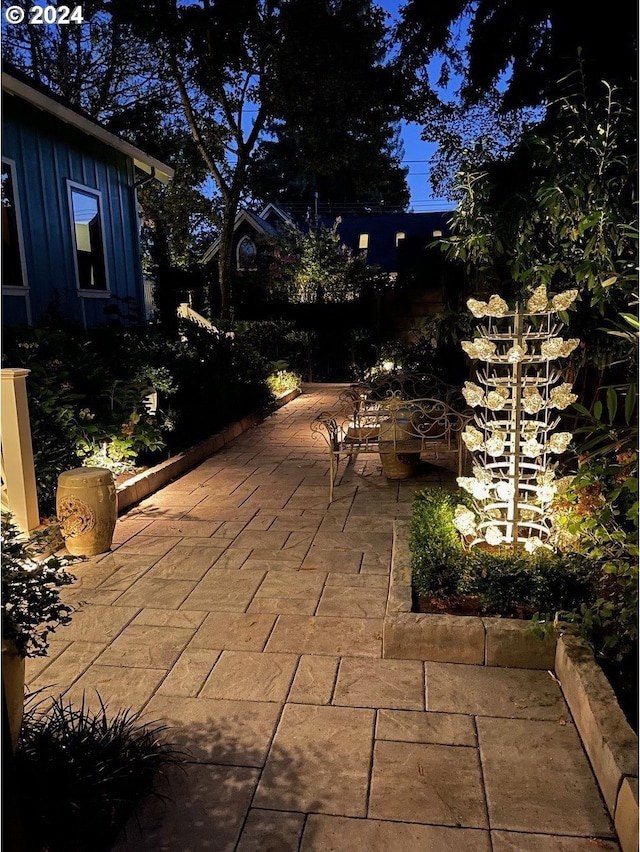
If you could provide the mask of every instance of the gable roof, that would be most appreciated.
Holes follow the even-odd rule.
[[[244,208],[237,213],[234,223],[234,232],[245,221],[255,231],[257,235],[266,236],[275,236],[278,230],[261,216],[268,215],[271,208],[281,216],[283,223],[290,220],[285,214],[273,205],[269,204],[262,212],[260,216]],[[201,259],[201,263],[206,264],[210,262],[217,255],[220,245],[220,238],[219,236],[205,252]]]
[[[48,91],[45,87],[30,80],[15,69],[2,70],[2,89],[4,94],[17,97],[79,130],[132,159],[136,167],[153,176],[163,183],[167,183],[174,175],[174,169],[117,136],[93,120]]]

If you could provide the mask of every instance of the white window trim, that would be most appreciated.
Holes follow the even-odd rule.
[[[74,269],[76,278],[76,291],[81,298],[105,299],[111,298],[112,294],[110,289],[109,266],[107,260],[105,233],[105,222],[102,199],[102,192],[97,189],[66,179],[69,214],[69,219],[71,227],[72,237]],[[77,250],[72,195],[74,189],[82,193],[93,196],[97,199],[100,217],[103,257],[105,269],[105,290],[89,290],[80,288],[80,279],[77,258]]]
[[[360,233],[358,239],[358,250],[364,251],[368,250],[369,246],[369,233]]]
[[[238,242],[236,248],[236,267],[237,271],[254,271],[256,267],[252,266],[249,267],[241,265],[240,255],[241,257],[241,248],[243,243],[247,242],[251,243],[257,255],[257,249],[254,240],[248,235],[244,235]]]

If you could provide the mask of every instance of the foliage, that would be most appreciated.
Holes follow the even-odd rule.
[[[170,766],[182,764],[186,756],[163,738],[167,727],[153,723],[141,724],[139,713],[124,709],[111,716],[99,695],[100,709],[94,712],[85,706],[84,695],[82,704],[76,708],[62,698],[52,700],[48,708],[39,703],[26,710],[15,760],[16,783],[22,819],[22,828],[28,849],[55,852],[83,852],[88,849],[105,852],[110,849],[127,820],[148,795],[158,795],[158,784]],[[43,792],[34,808],[33,787],[34,778]]]
[[[556,544],[564,549],[571,549],[598,563],[600,573],[597,597],[571,610],[565,609],[560,617],[573,624],[591,641],[598,657],[621,661],[638,647],[638,456],[635,448],[625,450],[621,448],[582,461],[570,485],[559,494],[552,505]]]
[[[463,172],[464,199],[455,215],[448,252],[472,267],[481,291],[522,298],[542,282],[551,288],[566,289],[569,282],[581,292],[575,310],[562,316],[570,335],[583,341],[568,369],[581,402],[563,415],[576,437],[578,462],[576,479],[556,501],[554,535],[562,560],[575,557],[592,567],[593,592],[557,609],[540,604],[539,621],[565,620],[590,640],[600,661],[624,666],[637,655],[638,570],[637,377],[638,364],[637,267],[638,254],[636,112],[621,93],[602,83],[595,98],[593,80],[589,86],[580,75],[574,75],[537,133],[529,133],[508,159],[487,164],[483,170],[470,169]],[[566,462],[565,474],[576,473]]]
[[[2,638],[14,643],[20,655],[26,657],[46,656],[49,645],[48,637],[60,627],[70,623],[73,608],[61,601],[58,589],[73,582],[75,578],[65,568],[75,560],[71,557],[58,557],[54,555],[42,559],[39,549],[47,532],[41,532],[29,541],[21,535],[8,513],[3,512],[1,521],[2,623]]]
[[[467,172],[462,175],[466,198],[452,219],[455,236],[448,245],[452,254],[477,267],[484,276],[493,273],[494,279],[484,282],[487,290],[511,278],[523,289],[544,282],[550,289],[569,280],[592,290],[601,302],[611,290],[612,283],[627,285],[634,277],[634,235],[630,229],[634,221],[635,130],[633,116],[608,85],[597,102],[587,100],[578,84],[566,87],[554,126],[544,128],[544,133],[529,134],[507,162],[489,163],[485,172]],[[502,280],[494,278],[497,270],[502,272]]]
[[[273,398],[266,384],[268,363],[242,335],[204,329],[182,320],[177,336],[170,337],[158,327],[96,330],[88,341],[81,332],[45,327],[19,331],[12,340],[5,339],[4,364],[30,369],[27,385],[39,504],[43,515],[55,513],[55,498],[58,476],[65,470],[84,465],[104,466],[116,474],[159,460],[163,451],[178,452],[254,410],[269,410]],[[155,413],[149,410],[146,400],[153,391],[159,400]]]
[[[133,5],[125,0],[110,0],[106,5],[116,24],[128,26],[157,62],[157,77],[171,81],[174,93],[166,102],[171,120],[190,136],[207,173],[207,178],[220,200],[220,222],[217,283],[220,291],[220,316],[227,320],[231,315],[231,290],[233,266],[233,228],[240,203],[250,192],[250,171],[256,159],[257,144],[275,121],[293,122],[300,117],[296,110],[305,92],[316,106],[306,124],[317,115],[317,103],[323,100],[329,111],[323,118],[326,127],[342,127],[343,112],[338,109],[343,81],[331,62],[314,63],[309,48],[316,43],[308,38],[308,27],[300,27],[301,16],[309,14],[309,1],[260,0],[256,3],[218,2],[201,4],[147,0]],[[329,41],[323,40],[321,47],[325,57],[346,25],[359,26],[353,37],[372,31],[374,45],[385,31],[373,28],[370,0],[352,0],[348,3],[316,5],[328,19],[326,29]],[[365,123],[376,97],[384,100],[383,90],[374,88],[365,104],[354,98],[348,103],[353,116],[348,125],[352,134]],[[210,316],[214,308],[213,292],[208,293],[206,311]],[[384,55],[384,45],[380,45],[377,52]]]
[[[464,105],[481,100],[486,92],[496,88],[501,92],[503,110],[521,106],[536,106],[554,101],[555,84],[571,71],[571,66],[580,54],[585,63],[589,84],[598,85],[603,78],[619,85],[630,86],[637,78],[637,25],[634,9],[619,0],[602,15],[583,15],[578,4],[564,0],[545,0],[524,5],[518,0],[456,0],[441,5],[409,0],[401,9],[401,20],[397,34],[400,40],[402,67],[423,99],[436,97],[430,84],[430,61],[437,57],[443,60],[440,83],[446,86],[453,74],[460,77]]]
[[[260,198],[273,199],[311,220],[317,209],[322,217],[353,211],[362,213],[371,208],[406,208],[409,198],[406,182],[407,168],[400,165],[403,153],[395,122],[402,116],[402,78],[386,57],[387,35],[384,10],[379,6],[362,0],[348,0],[339,4],[316,0],[307,0],[303,3],[283,3],[279,23],[286,35],[273,58],[278,87],[274,90],[275,116],[266,124],[270,135],[259,143],[250,177],[252,189]]]
[[[146,362],[135,332],[108,329],[97,332],[92,340],[85,340],[80,330],[46,327],[18,330],[10,340],[6,334],[3,362],[14,367],[21,366],[30,370],[27,385],[38,494],[41,511],[46,514],[54,510],[57,477],[64,470],[98,461],[116,474],[133,468],[141,454],[158,452],[165,444],[162,418],[153,417],[146,410],[144,400],[153,387],[168,381],[165,367],[154,369]]]
[[[267,383],[272,392],[276,397],[280,395],[299,388],[301,383],[301,378],[299,374],[291,372],[287,368],[286,362],[276,362],[270,366],[275,370],[268,376]]]
[[[605,368],[616,366],[617,381],[636,381],[637,365],[636,329],[638,229],[636,199],[637,163],[635,115],[608,85],[601,85],[601,97],[596,101],[587,98],[578,81],[566,84],[565,96],[558,102],[555,122],[528,136],[507,161],[489,164],[483,172],[464,172],[465,197],[453,219],[453,237],[442,241],[450,254],[472,267],[480,290],[522,297],[544,282],[552,291],[574,286],[581,292],[575,311],[562,315],[570,335],[582,340],[571,369],[592,365],[598,383]],[[593,378],[584,370],[581,398],[592,393]]]
[[[269,368],[268,362],[239,334],[203,328],[183,319],[179,326],[179,338],[169,342],[162,350],[174,377],[176,390],[171,396],[166,414],[172,422],[172,432],[166,436],[171,453],[207,437],[226,425],[254,411],[272,411],[273,398],[266,384]]]
[[[359,297],[373,273],[361,256],[355,257],[341,242],[337,230],[339,219],[331,227],[323,226],[303,232],[292,226],[287,229],[281,240],[277,241],[270,252],[270,272],[275,292],[287,301],[298,303],[312,303],[317,302],[336,303],[352,301]]]
[[[421,319],[414,328],[411,341],[401,340],[388,341],[381,345],[378,357],[379,362],[389,361],[393,363],[394,367],[409,372],[433,375],[449,385],[461,386],[468,377],[469,369],[467,360],[460,346],[460,341],[473,336],[473,320],[468,311],[462,311],[446,308],[438,313]]]
[[[416,593],[443,598],[465,595],[474,596],[487,614],[516,617],[524,613],[531,616],[535,611],[552,612],[576,607],[595,600],[596,561],[574,553],[555,553],[541,549],[532,554],[502,550],[464,549],[461,538],[453,524],[456,505],[469,503],[468,495],[425,489],[417,494],[414,501],[410,529],[413,586]]]
[[[114,116],[166,94],[166,85],[154,75],[154,60],[135,37],[130,28],[118,25],[107,13],[104,0],[90,0],[82,5],[83,23],[69,26],[10,26],[2,16],[3,60],[11,63],[85,113],[105,124],[109,124]],[[32,6],[22,2],[23,9],[28,10]],[[9,3],[3,1],[3,11]]]

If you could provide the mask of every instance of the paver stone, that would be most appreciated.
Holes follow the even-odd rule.
[[[372,818],[476,828],[488,827],[479,757],[476,748],[430,744],[377,741],[375,745],[368,816]]]
[[[614,836],[601,796],[574,725],[534,720],[479,718],[477,722],[480,749],[484,773],[491,828],[538,833],[542,826],[548,833],[557,834],[609,837]]]
[[[374,720],[374,711],[339,707],[325,707],[286,704],[254,800],[255,807],[306,812],[319,812],[353,816],[365,816]]]
[[[488,832],[475,829],[464,829],[367,819],[361,820],[312,814],[307,819],[300,852],[354,852],[358,850],[369,852],[491,852]]]

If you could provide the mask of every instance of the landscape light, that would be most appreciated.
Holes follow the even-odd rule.
[[[473,477],[458,477],[458,485],[473,498],[473,509],[461,504],[455,510],[454,525],[470,544],[522,546],[529,554],[548,545],[551,530],[550,505],[558,492],[554,457],[566,451],[572,439],[571,432],[556,431],[560,418],[554,410],[563,410],[577,400],[570,383],[563,381],[559,371],[550,366],[551,361],[568,357],[580,343],[576,338],[565,339],[558,334],[563,324],[557,313],[567,310],[577,297],[577,290],[571,290],[549,297],[545,285],[540,285],[528,300],[524,309],[518,306],[512,311],[500,296],[492,295],[487,303],[471,298],[467,304],[473,316],[484,321],[476,338],[460,343],[468,356],[481,362],[474,381],[465,382],[462,393],[468,405],[476,410],[474,424],[468,424],[461,437],[474,458]]]

